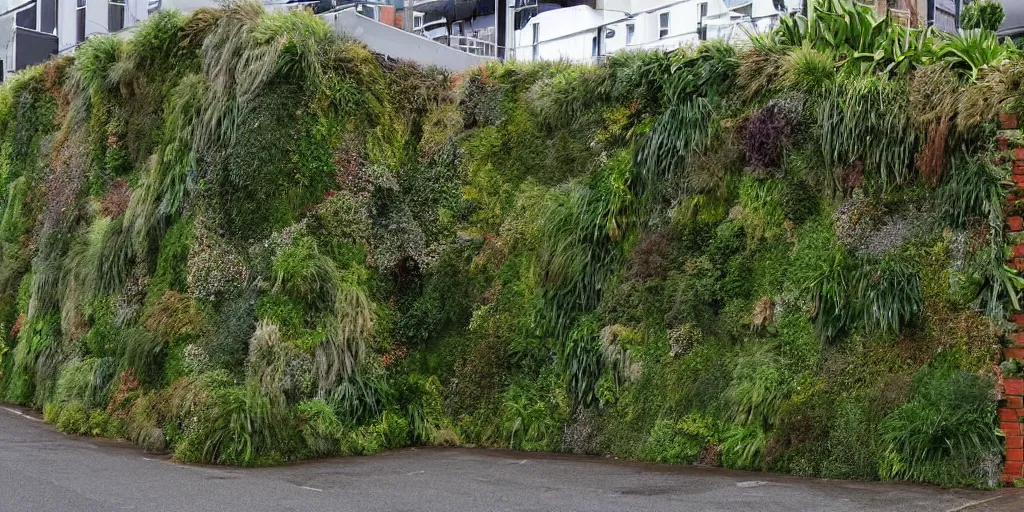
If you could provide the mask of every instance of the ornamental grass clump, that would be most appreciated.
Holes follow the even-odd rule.
[[[948,486],[969,486],[988,487],[994,485],[993,478],[985,469],[986,459],[1002,451],[1001,440],[995,427],[996,409],[992,399],[993,383],[985,377],[963,371],[924,367],[914,376],[912,396],[910,401],[885,418],[881,426],[887,446],[880,471],[882,476],[889,479],[898,478],[932,483]]]

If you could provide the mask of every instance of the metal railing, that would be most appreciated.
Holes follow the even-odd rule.
[[[433,38],[434,41],[470,54],[486,57],[495,57],[497,54],[497,45],[494,41],[490,41],[469,36],[451,35],[442,35]]]

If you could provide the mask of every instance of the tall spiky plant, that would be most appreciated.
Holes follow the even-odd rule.
[[[735,82],[739,65],[735,48],[719,41],[703,44],[691,54],[679,49],[670,56],[669,75],[662,78],[664,85],[662,100],[665,109],[654,121],[649,131],[639,138],[635,155],[639,179],[633,184],[644,194],[665,189],[664,183],[678,183],[690,153],[706,153],[721,133],[720,117],[723,109],[723,98]]]
[[[82,122],[95,102],[99,101],[102,95],[112,90],[114,85],[110,79],[110,72],[117,62],[123,43],[121,39],[111,36],[103,36],[89,39],[75,51],[75,62],[71,67],[64,88],[64,93],[70,100],[71,111],[68,119],[78,123]]]
[[[908,114],[909,104],[905,83],[878,78],[856,78],[851,80],[840,80],[830,88],[818,111],[819,143],[827,165],[833,168],[845,168],[857,161],[862,162],[867,181],[872,181],[885,191],[911,179],[911,166],[919,144],[919,137]]]
[[[339,287],[335,299],[334,315],[326,319],[324,328],[328,337],[316,346],[314,362],[319,379],[321,393],[334,387],[338,381],[354,374],[359,363],[364,356],[367,342],[373,334],[374,324],[374,307],[366,293],[352,277],[343,277],[339,282]]]
[[[179,84],[169,92],[164,111],[164,144],[148,162],[139,187],[132,196],[124,218],[130,219],[132,242],[138,253],[149,247],[151,239],[159,234],[170,225],[186,203],[189,179],[196,166],[196,155],[193,148],[199,121],[201,103],[207,87],[206,79],[202,75],[194,74],[183,78]]]
[[[246,363],[247,377],[249,382],[261,390],[264,395],[278,399],[282,398],[283,386],[287,361],[280,329],[271,322],[260,321],[249,343],[249,351]]]
[[[308,80],[316,86],[322,82],[322,58],[331,34],[326,24],[311,13],[266,13],[260,3],[252,0],[229,0],[224,5],[216,23],[205,37],[201,53],[202,70],[209,83],[203,102],[201,121],[195,142],[197,148],[210,148],[217,144],[229,144],[234,140],[235,124],[247,111],[269,81],[278,74],[291,79]]]
[[[77,241],[73,244],[64,260],[61,281],[64,292],[61,307],[61,323],[63,331],[69,333],[73,331],[82,304],[97,294],[100,288],[100,273],[104,247],[111,221],[107,218],[100,216],[95,219]]]

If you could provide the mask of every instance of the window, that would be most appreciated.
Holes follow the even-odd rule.
[[[77,28],[76,37],[76,42],[81,43],[85,41],[86,35],[86,0],[77,0],[76,15],[76,24]]]
[[[38,0],[40,15],[40,22],[39,31],[51,34],[56,34],[57,24],[57,0]]]
[[[592,56],[594,57],[598,56],[598,51],[599,45],[597,36],[592,37]]]
[[[534,23],[532,31],[532,60],[539,60],[539,23]]]
[[[36,13],[36,6],[34,3],[26,7],[23,6],[15,15],[15,26],[32,30],[36,30],[37,26]]]
[[[632,44],[635,32],[635,24],[626,24],[626,45]]]
[[[708,12],[708,5],[706,2],[699,4],[699,14],[697,30],[698,39],[704,42],[707,38],[707,25],[703,22],[707,16]]]
[[[669,34],[669,15],[668,11],[663,13],[659,14],[659,38],[666,38]]]
[[[126,6],[123,0],[116,1],[114,0],[108,0],[108,32],[114,32],[122,30],[125,25],[125,8]]]

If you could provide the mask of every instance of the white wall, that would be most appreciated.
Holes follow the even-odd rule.
[[[77,43],[77,0],[58,0],[58,29],[59,51],[63,52],[74,48]],[[85,31],[87,36],[107,33],[108,15],[108,0],[86,0],[86,16]]]
[[[109,7],[108,0],[86,0],[86,33],[87,37],[94,34],[101,34],[108,33],[108,11]],[[71,1],[72,5],[75,3]]]
[[[522,30],[516,31],[514,41],[516,49],[515,58],[519,60],[534,60],[533,26],[540,24],[539,41],[536,51],[540,60],[555,60],[559,59],[584,62],[593,60],[593,38],[601,26],[615,31],[613,37],[606,38],[607,31],[602,31],[603,42],[602,55],[622,50],[653,49],[670,49],[699,43],[698,28],[701,4],[708,3],[705,24],[707,28],[707,39],[726,38],[733,40],[746,39],[746,34],[740,27],[719,24],[718,20],[727,19],[729,10],[722,0],[602,0],[597,5],[609,10],[595,10],[585,6],[577,6],[544,12],[530,20]],[[767,17],[777,14],[771,0],[752,0],[752,18]],[[669,14],[669,30],[667,37],[660,37],[660,16],[663,12]],[[773,21],[765,18],[752,27],[748,22],[747,27],[766,31]],[[633,39],[627,43],[627,25],[634,25]]]
[[[215,7],[220,4],[215,0],[162,0],[161,9],[175,9],[187,13],[203,7]]]
[[[0,35],[2,35],[2,39],[0,39],[0,56],[3,60],[3,68],[0,72],[6,78],[8,70],[13,70],[14,66],[14,36],[15,16],[8,16],[0,19]]]
[[[59,47],[61,52],[72,50],[77,45],[77,23],[76,0],[58,0],[58,27]],[[109,5],[108,0],[86,0],[86,36],[109,33]],[[149,18],[149,0],[124,0],[126,7],[124,28],[128,29],[141,23]],[[187,13],[202,7],[214,7],[220,4],[215,0],[159,0],[159,10],[172,9]]]
[[[75,45],[75,33],[76,29],[75,6],[76,4],[74,0],[59,0],[58,5],[58,10],[57,29],[59,42],[58,46],[59,50],[62,52]]]
[[[531,19],[523,29],[515,32],[513,42],[515,49],[514,57],[518,60],[533,60],[534,48],[533,42],[534,26],[538,27],[538,38],[540,42],[537,46],[540,60],[568,60],[582,62],[592,60],[594,36],[598,36],[599,28],[611,25],[625,18],[624,13],[592,9],[587,6],[575,6],[567,8],[547,11]],[[609,44],[617,49],[625,44],[624,28],[621,34],[617,29],[613,39],[604,39],[601,44],[605,44],[607,49]],[[604,30],[599,37],[604,37]]]

